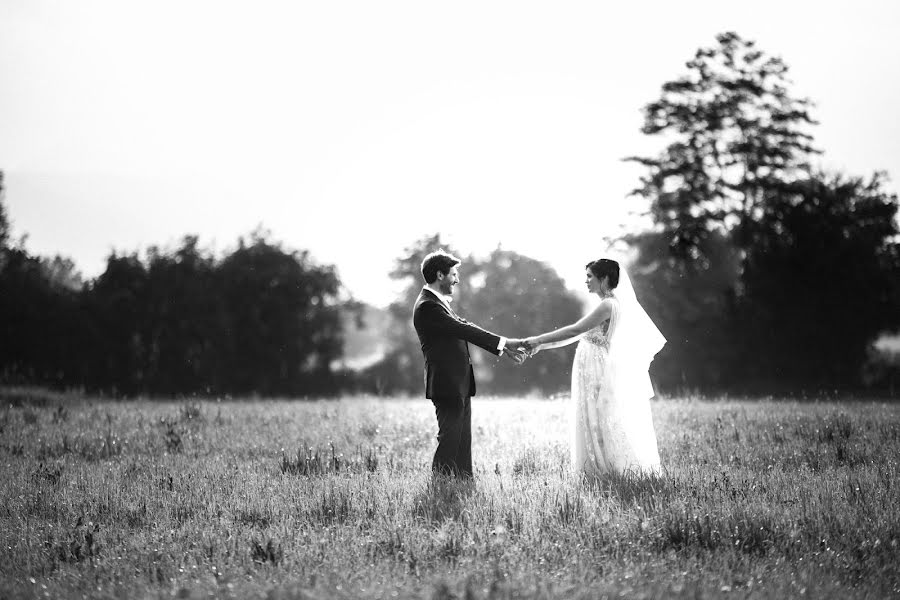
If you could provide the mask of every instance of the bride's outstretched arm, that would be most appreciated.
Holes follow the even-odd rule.
[[[523,340],[524,347],[529,348],[526,352],[526,356],[530,358],[537,354],[540,351],[553,349],[563,347],[579,341],[582,336],[580,335],[574,337],[546,344],[542,344],[532,347],[528,344],[528,340]]]
[[[524,345],[530,349],[538,348],[545,349],[555,348],[569,344],[577,340],[583,334],[601,324],[611,316],[610,300],[604,300],[595,309],[575,323],[560,328],[550,332],[528,338]]]
[[[554,342],[548,343],[542,343],[538,345],[535,349],[535,353],[540,350],[547,350],[554,349],[566,346],[576,342],[580,340],[583,334],[579,334],[579,335],[569,338]]]

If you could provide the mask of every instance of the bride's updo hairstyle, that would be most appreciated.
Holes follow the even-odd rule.
[[[585,268],[589,269],[596,279],[599,281],[606,277],[609,289],[611,290],[616,288],[619,282],[620,272],[619,264],[615,260],[607,259],[598,259],[587,264]]]

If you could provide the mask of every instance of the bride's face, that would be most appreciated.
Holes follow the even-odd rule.
[[[600,294],[603,291],[602,286],[602,280],[598,280],[594,275],[590,269],[586,269],[586,285],[590,293]]]

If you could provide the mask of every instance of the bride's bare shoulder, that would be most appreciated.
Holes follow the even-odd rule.
[[[603,300],[586,315],[586,319],[594,327],[598,326],[610,318],[613,308],[609,298]]]

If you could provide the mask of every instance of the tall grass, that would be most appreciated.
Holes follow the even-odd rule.
[[[423,400],[349,398],[341,401],[127,402],[55,396],[6,402],[0,413],[0,596],[47,597],[263,597],[267,598],[374,597],[494,598],[701,597],[883,597],[900,594],[900,406],[875,403],[668,400],[653,405],[665,473],[651,478],[612,476],[585,481],[569,472],[567,400],[475,399],[474,414],[475,484],[431,480],[428,470],[436,434],[432,407]]]

